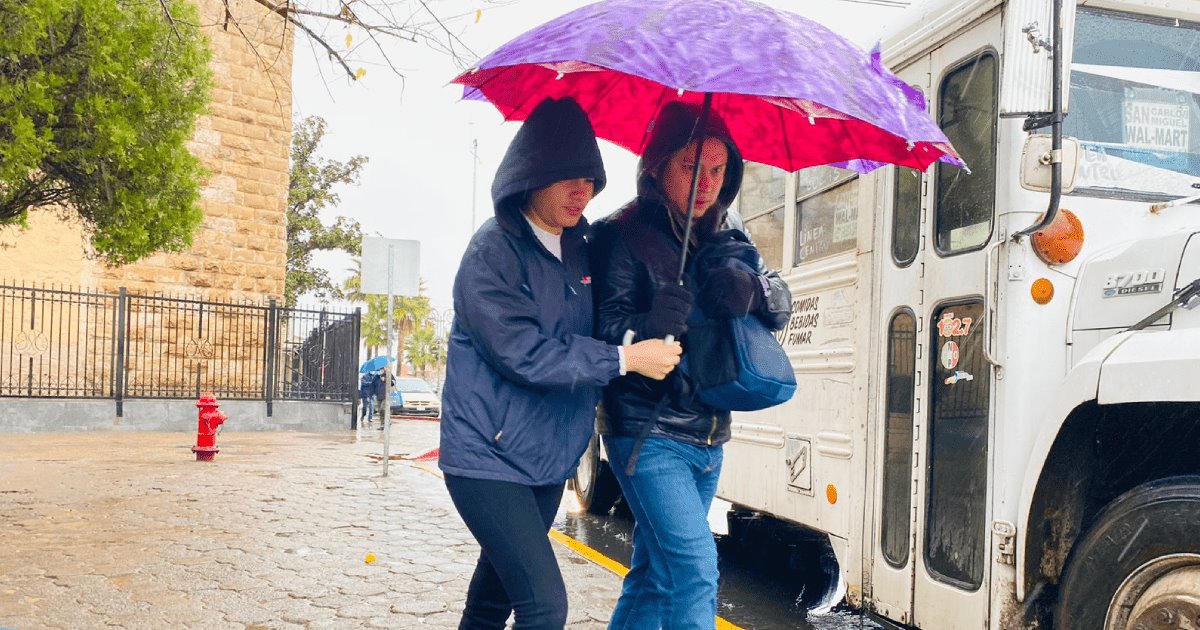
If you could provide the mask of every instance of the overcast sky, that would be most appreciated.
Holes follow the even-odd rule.
[[[489,190],[497,166],[519,123],[505,123],[489,103],[461,101],[461,87],[447,84],[459,71],[446,54],[419,43],[385,42],[390,56],[404,74],[403,80],[385,67],[363,64],[368,74],[351,85],[301,35],[297,35],[293,79],[293,106],[296,120],[311,115],[323,116],[329,125],[319,153],[341,161],[358,154],[369,157],[358,186],[340,187],[341,204],[327,216],[344,215],[360,221],[365,234],[421,241],[421,276],[435,309],[450,308],[453,277],[471,232],[493,213]],[[426,1],[473,52],[482,56],[530,28],[585,4],[588,0],[519,0],[497,7],[470,0]],[[835,0],[767,0],[765,4],[802,13],[869,49],[879,37],[886,21],[901,15],[899,9]],[[601,140],[609,186],[590,203],[586,214],[591,220],[606,215],[633,197],[636,157],[624,150]],[[328,267],[335,278],[344,278],[351,263],[347,256],[319,256],[316,263]],[[478,139],[478,172],[473,183],[471,144]],[[346,35],[330,28],[330,41],[341,43]],[[476,24],[474,11],[481,6],[485,10]]]

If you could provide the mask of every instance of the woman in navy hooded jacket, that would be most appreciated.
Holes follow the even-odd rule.
[[[562,629],[568,609],[565,588],[547,535],[565,487],[592,435],[600,387],[629,370],[660,381],[677,365],[680,348],[655,340],[622,348],[594,339],[590,273],[583,238],[588,226],[581,212],[605,183],[605,175],[594,133],[585,113],[575,101],[546,99],[532,111],[507,150],[491,188],[496,215],[475,233],[460,264],[453,291],[455,314],[449,344],[441,426],[440,465],[455,506],[482,548],[469,588],[460,629],[501,629],[512,612],[517,629]]]

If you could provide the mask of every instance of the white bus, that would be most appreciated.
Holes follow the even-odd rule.
[[[864,176],[826,166],[791,174],[749,163],[738,211],[770,267],[783,269],[795,297],[793,319],[780,337],[796,370],[798,389],[793,401],[768,411],[736,414],[718,493],[738,510],[800,525],[829,544],[848,602],[884,620],[925,630],[1046,627],[1084,629],[1200,628],[1200,309],[1200,214],[1200,126],[1200,0],[1063,0],[1057,16],[1053,0],[945,0],[914,7],[883,44],[883,63],[927,96],[929,111],[964,157],[971,171],[938,164],[924,173],[887,166]],[[588,453],[578,489],[586,499],[613,489],[592,473],[605,465]]]

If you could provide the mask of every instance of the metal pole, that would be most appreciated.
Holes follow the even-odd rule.
[[[272,297],[269,302],[265,325],[266,339],[264,374],[264,393],[267,417],[273,417],[273,407],[275,387],[276,346],[278,342],[278,314],[276,300]]]
[[[114,394],[116,406],[116,417],[123,417],[123,406],[126,383],[125,362],[127,330],[128,295],[126,287],[120,287],[117,300],[117,310],[113,327],[116,344],[113,362],[114,382]]]
[[[358,422],[360,411],[359,406],[361,399],[359,392],[360,385],[357,378],[353,382],[351,395],[352,403],[352,409],[351,430],[357,430],[359,425]],[[354,364],[358,364],[361,359],[359,348],[361,341],[361,307],[356,307],[354,313],[354,322],[353,331],[355,343],[353,355],[355,359]]]
[[[385,366],[384,372],[385,397],[382,404],[384,441],[383,442],[383,478],[388,476],[390,442],[390,398],[391,388],[390,384],[391,376],[388,368],[389,364],[389,355],[392,349],[393,309],[393,287],[394,245],[388,244],[388,282],[386,328]]]

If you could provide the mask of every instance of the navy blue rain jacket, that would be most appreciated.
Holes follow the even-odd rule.
[[[599,150],[585,113],[573,100],[546,100],[531,113],[510,145],[491,188],[496,216],[484,224],[472,238],[457,273],[453,293],[455,317],[450,334],[443,399],[439,466],[446,474],[538,486],[562,483],[572,475],[593,432],[600,387],[619,375],[618,348],[592,338],[593,322],[592,288],[584,236],[588,228],[585,220],[561,234],[562,262],[541,245],[521,211],[531,192],[563,179],[592,178],[597,193],[606,181]]]
[[[591,338],[593,323],[592,293],[582,237],[585,224],[563,231],[563,262],[559,262],[537,240],[523,217],[490,219],[473,238],[456,278],[454,292],[455,318],[450,335],[441,424],[440,468],[447,473],[465,477],[514,482],[529,485],[551,485],[573,476],[575,468],[592,434],[600,387],[620,374],[616,347]]]

